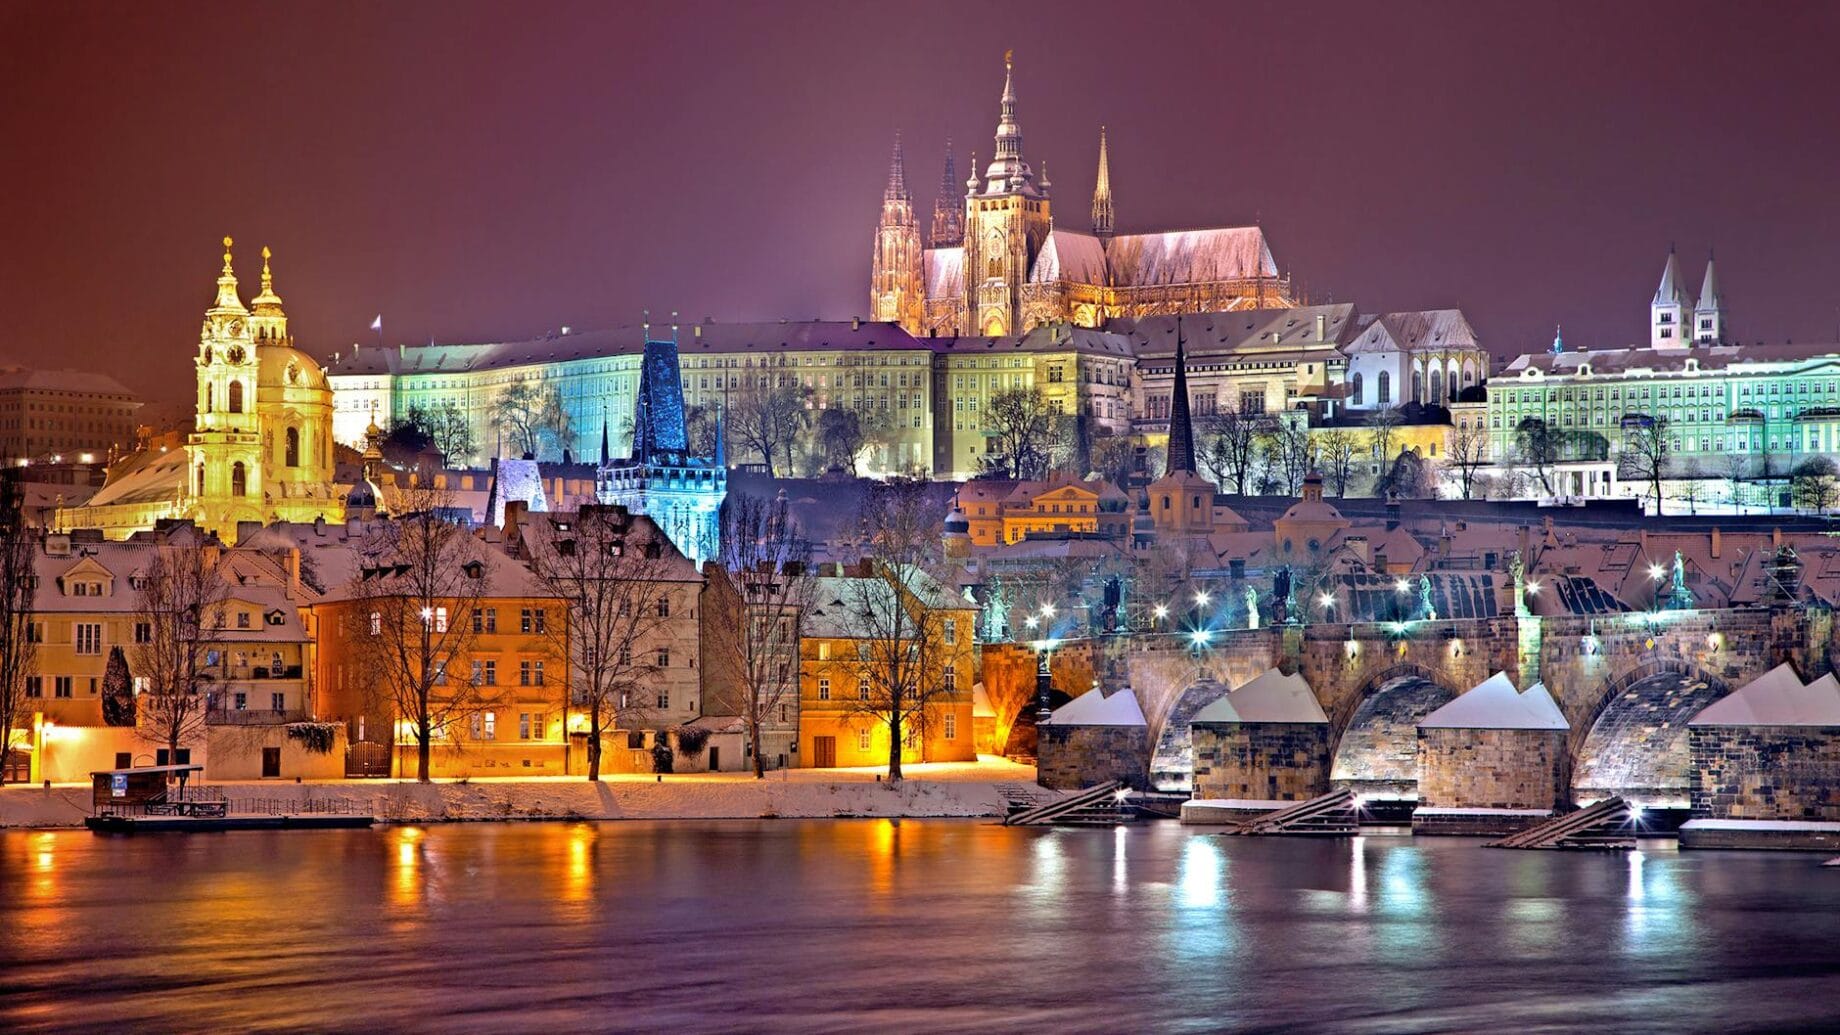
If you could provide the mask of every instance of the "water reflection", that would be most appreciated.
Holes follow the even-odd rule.
[[[82,832],[0,832],[0,923],[8,964],[0,990],[0,1030],[350,1029],[356,1022],[387,1030],[1005,1030],[1334,1029],[1357,1017],[1370,1031],[1819,1028],[1840,985],[1840,883],[1804,855],[1496,852],[1469,841],[1378,836],[1325,841],[1220,837],[1168,825],[1106,830],[1033,830],[957,821],[751,822],[474,825],[105,839]]]

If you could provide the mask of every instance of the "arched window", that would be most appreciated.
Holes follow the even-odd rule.
[[[1422,372],[1415,367],[1411,373],[1410,395],[1406,401],[1423,401],[1423,389]]]
[[[1390,405],[1391,399],[1390,372],[1382,370],[1378,375],[1377,401],[1380,406]]]
[[[300,466],[300,431],[294,427],[288,427],[285,433],[285,455],[284,460],[285,466],[292,468]]]
[[[196,475],[196,494],[200,496],[205,495],[206,483],[206,467],[201,463],[197,468]]]
[[[247,495],[247,471],[244,463],[240,461],[233,464],[231,480],[231,490],[233,496],[240,497]]]
[[[244,390],[241,382],[232,380],[229,384],[227,394],[227,411],[231,413],[243,413],[243,398]]]
[[[208,414],[213,412],[214,392],[214,386],[208,383],[205,385],[204,400],[204,412]]]
[[[1357,406],[1363,405],[1363,379],[1361,374],[1357,372],[1351,376],[1351,404]]]
[[[1442,401],[1442,372],[1434,367],[1429,374],[1429,386],[1428,401],[1435,403]]]

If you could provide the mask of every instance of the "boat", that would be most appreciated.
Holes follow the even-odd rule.
[[[200,764],[180,764],[120,768],[92,771],[92,812],[84,824],[96,833],[194,832],[263,829],[314,829],[370,827],[376,818],[343,800],[309,801],[278,799],[228,799],[222,788],[190,784],[191,777],[203,770]]]

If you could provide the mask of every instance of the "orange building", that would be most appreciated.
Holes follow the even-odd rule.
[[[973,723],[975,608],[921,572],[907,571],[899,580],[880,576],[861,566],[845,569],[832,566],[816,578],[813,597],[802,623],[800,649],[799,759],[803,767],[879,766],[888,764],[891,707],[878,660],[913,645],[915,678],[929,688],[924,701],[902,706],[911,711],[904,721],[903,762],[975,761]],[[890,617],[898,600],[913,630],[896,641]]]
[[[973,480],[960,486],[954,505],[965,517],[973,546],[993,546],[1018,542],[1032,534],[1125,532],[1129,525],[1129,497],[1103,478],[1083,481],[1068,477],[1041,480]]]

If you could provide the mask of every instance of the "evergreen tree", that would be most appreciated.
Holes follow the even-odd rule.
[[[132,677],[125,654],[118,644],[111,648],[104,674],[101,691],[101,702],[104,721],[107,726],[126,727],[134,726],[136,721],[136,705],[132,690]]]

